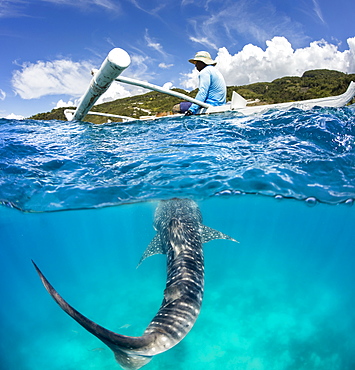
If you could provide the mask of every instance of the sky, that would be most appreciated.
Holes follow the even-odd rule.
[[[0,118],[28,117],[37,113],[50,111],[57,107],[74,105],[85,91],[91,79],[90,70],[99,67],[111,49],[118,47],[127,51],[131,58],[131,64],[121,75],[171,88],[176,87],[192,90],[197,87],[197,72],[188,60],[201,50],[208,51],[217,62],[217,67],[222,73],[228,86],[270,81],[285,76],[301,76],[306,70],[324,68],[355,74],[355,29],[353,19],[355,12],[355,2],[347,0],[184,0],[0,0]],[[143,89],[114,82],[100,102],[147,92]]]

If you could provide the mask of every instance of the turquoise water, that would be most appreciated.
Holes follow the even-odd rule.
[[[64,313],[45,291],[31,263],[32,258],[64,298],[82,313],[105,327],[126,335],[140,335],[160,307],[165,285],[165,256],[153,256],[136,269],[140,257],[154,235],[153,216],[158,200],[178,196],[191,197],[198,202],[206,225],[219,230],[237,239],[239,244],[223,240],[213,241],[205,245],[205,295],[201,313],[193,329],[183,341],[171,350],[155,357],[144,369],[241,369],[250,370],[317,369],[342,370],[355,368],[355,298],[354,283],[355,213],[352,205],[355,198],[355,124],[354,107],[339,109],[315,109],[308,111],[273,112],[248,118],[229,115],[162,120],[154,123],[98,126],[82,123],[0,120],[0,230],[1,234],[0,261],[0,368],[8,370],[69,369],[119,369],[111,351]]]

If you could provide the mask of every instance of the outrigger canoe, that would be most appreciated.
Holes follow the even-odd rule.
[[[105,93],[114,81],[134,85],[180,98],[182,100],[197,104],[201,107],[197,114],[207,114],[227,112],[236,112],[243,115],[249,115],[266,111],[272,109],[282,110],[291,108],[308,109],[316,106],[325,107],[341,107],[346,105],[355,95],[355,82],[350,82],[347,91],[340,95],[322,98],[276,104],[253,106],[247,106],[248,102],[240,95],[234,91],[231,102],[221,106],[212,106],[181,93],[174,91],[146,82],[126,77],[120,76],[123,71],[130,65],[131,59],[128,53],[124,50],[120,48],[115,48],[110,51],[99,70],[92,70],[93,76],[89,86],[80,100],[76,110],[66,109],[64,113],[68,121],[77,120],[83,120],[87,114],[97,115],[121,119],[124,122],[142,120],[152,120],[162,117],[146,116],[138,118],[89,111],[101,95]]]

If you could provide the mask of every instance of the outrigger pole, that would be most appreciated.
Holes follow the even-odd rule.
[[[102,94],[107,91],[107,90],[115,79],[130,65],[131,59],[128,53],[124,50],[120,48],[115,48],[111,50],[98,71],[93,77],[87,90],[81,99],[77,108],[74,112],[71,110],[67,110],[64,112],[68,121],[77,120],[82,120]]]
[[[209,104],[202,102],[184,94],[155,85],[147,82],[121,76],[120,76],[115,79],[116,81],[125,83],[141,87],[159,92],[176,97],[177,97],[184,100],[198,105],[204,108],[209,108],[210,106]]]

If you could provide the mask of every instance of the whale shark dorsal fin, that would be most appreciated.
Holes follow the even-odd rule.
[[[153,255],[158,254],[166,254],[166,252],[164,250],[159,233],[152,239],[152,240],[143,254],[137,266],[137,269],[143,261],[147,258]]]
[[[217,230],[211,228],[204,225],[202,225],[202,234],[201,232],[202,239],[202,243],[206,243],[212,240],[219,239],[225,239],[230,240],[235,242],[239,242],[238,241],[231,237]]]

